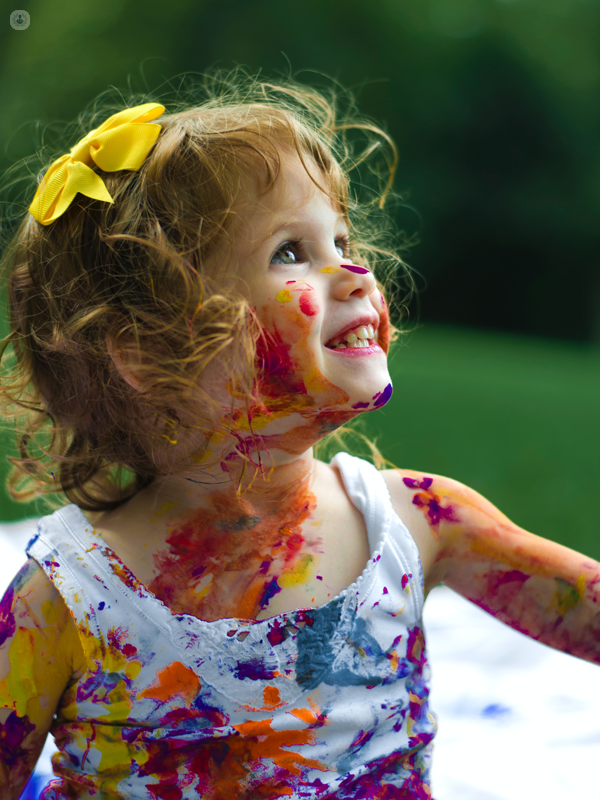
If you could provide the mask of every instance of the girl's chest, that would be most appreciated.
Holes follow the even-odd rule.
[[[351,584],[363,571],[370,558],[368,539],[364,518],[346,498],[336,496],[335,486],[334,491],[307,507],[287,509],[283,514],[241,514],[215,522],[204,515],[180,525],[137,525],[126,533],[117,527],[95,528],[128,569],[175,614],[190,614],[209,621],[222,618],[264,619],[294,609],[322,606]]]

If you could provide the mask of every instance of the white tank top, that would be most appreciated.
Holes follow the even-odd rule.
[[[62,595],[76,620],[89,670],[62,696],[52,728],[58,749],[52,760],[56,778],[41,795],[47,800],[83,796],[153,800],[260,798],[417,798],[430,800],[429,767],[436,722],[428,707],[429,675],[422,628],[423,576],[417,545],[393,509],[385,480],[369,462],[341,453],[331,463],[339,467],[350,498],[365,517],[372,557],[357,580],[324,606],[287,612],[264,620],[223,619],[209,622],[187,614],[175,614],[137,580],[94,530],[78,507],[71,504],[40,520],[37,534],[26,552],[38,562]]]

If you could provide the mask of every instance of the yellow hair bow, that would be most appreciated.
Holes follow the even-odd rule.
[[[144,124],[160,116],[166,109],[157,103],[149,103],[121,111],[111,116],[98,128],[93,130],[77,143],[69,152],[53,162],[46,172],[37,190],[29,210],[35,219],[43,225],[49,225],[64,213],[78,192],[88,197],[110,203],[114,202],[100,176],[91,168],[94,164],[104,171],[138,170],[154,145],[161,129],[159,124]]]

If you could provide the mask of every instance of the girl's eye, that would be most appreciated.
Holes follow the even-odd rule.
[[[300,245],[298,242],[286,242],[279,247],[273,255],[271,259],[271,264],[287,265],[301,263],[303,260]]]

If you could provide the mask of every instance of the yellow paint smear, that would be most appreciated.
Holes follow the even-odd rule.
[[[292,296],[289,290],[285,289],[277,293],[276,298],[278,302],[282,303],[286,303],[291,302]]]
[[[331,266],[321,269],[322,274],[323,273],[336,273],[341,271],[341,269],[337,267]]]
[[[0,705],[15,708],[18,716],[22,717],[27,714],[31,715],[31,710],[28,706],[29,702],[39,694],[35,679],[34,672],[36,657],[36,641],[39,637],[39,631],[22,628],[18,628],[10,646],[9,655],[11,670],[6,679],[0,682]]]
[[[277,580],[278,585],[282,588],[287,588],[307,582],[313,561],[313,557],[310,555],[305,555],[300,560],[297,566],[292,570],[281,575]]]
[[[41,610],[44,620],[48,626],[56,626],[59,621],[59,611],[56,605],[56,603],[51,600],[47,600],[41,604]]]
[[[167,501],[160,510],[156,511],[156,515],[159,516],[165,513],[172,508],[176,507],[178,501]]]
[[[140,672],[142,667],[142,663],[138,660],[134,660],[127,664],[124,671],[126,676],[133,681],[138,676]]]

